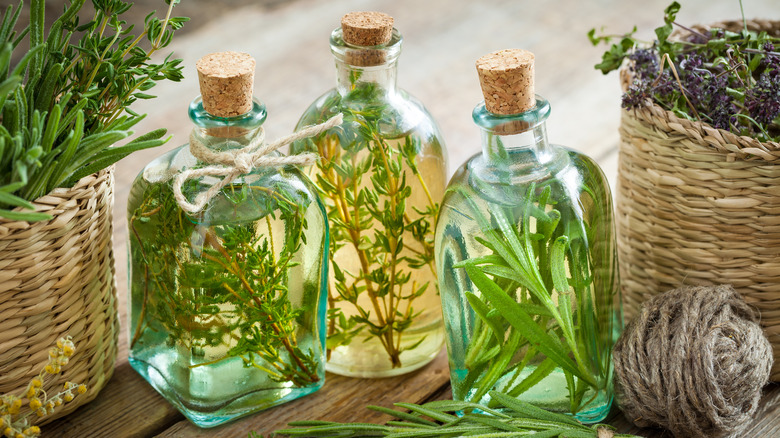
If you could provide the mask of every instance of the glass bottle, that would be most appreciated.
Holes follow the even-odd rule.
[[[331,34],[330,45],[336,61],[337,85],[314,102],[301,117],[297,127],[319,123],[340,112],[344,114],[344,125],[314,138],[292,144],[291,152],[312,151],[323,157],[311,171],[329,214],[331,234],[331,273],[329,282],[328,371],[354,377],[380,377],[402,374],[426,365],[438,354],[443,344],[443,331],[433,255],[434,224],[446,183],[446,161],[444,145],[437,125],[420,102],[396,86],[397,60],[401,50],[402,38],[388,15],[375,12],[361,12],[344,15],[341,26]]]
[[[314,392],[324,384],[324,364],[328,230],[324,208],[311,181],[294,166],[258,167],[232,180],[198,213],[187,213],[177,203],[172,186],[175,174],[211,165],[194,156],[187,144],[164,154],[147,165],[132,184],[128,203],[130,318],[130,363],[153,387],[197,426],[210,427]],[[266,115],[265,107],[251,96],[251,76],[244,81],[245,111],[227,111],[240,103],[242,97],[224,85],[229,102],[211,102],[221,97],[210,95],[214,82],[201,82],[202,98],[194,99],[188,113],[194,125],[190,140],[198,142],[213,153],[243,148],[261,134]],[[205,58],[220,66],[235,62],[254,73],[254,61],[246,55],[226,52],[206,56],[198,64],[199,74]],[[181,191],[188,201],[222,179],[208,175],[185,181]]]
[[[435,250],[449,358],[453,398],[492,406],[489,390],[497,390],[553,411],[571,413],[583,422],[597,422],[606,417],[613,399],[611,349],[622,327],[612,203],[608,182],[595,161],[576,151],[548,143],[545,122],[551,110],[547,101],[533,93],[533,53],[510,49],[484,56],[477,64],[486,101],[474,108],[473,119],[483,132],[483,150],[460,167],[448,185],[437,226]]]

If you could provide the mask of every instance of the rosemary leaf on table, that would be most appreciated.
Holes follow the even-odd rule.
[[[599,429],[607,429],[609,436],[624,438],[635,437],[632,435],[616,434],[611,426],[602,424],[585,426],[569,416],[550,412],[496,391],[490,391],[491,399],[497,402],[497,409],[490,409],[474,403],[448,400],[434,401],[421,405],[402,403],[395,403],[402,411],[368,405],[369,409],[391,415],[397,419],[382,425],[366,423],[341,423],[321,421],[303,421],[290,423],[289,428],[276,431],[270,436],[309,437],[369,437],[414,438],[457,437],[461,436],[491,438],[527,436],[551,438],[559,437],[575,438],[596,438],[599,434]],[[260,437],[256,433],[249,436]]]

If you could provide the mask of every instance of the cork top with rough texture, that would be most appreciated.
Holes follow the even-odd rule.
[[[388,43],[391,39],[392,35],[394,19],[389,15],[379,12],[350,12],[342,17],[341,23],[343,40],[349,44],[359,46],[374,46]]]
[[[522,113],[534,107],[536,102],[534,90],[534,56],[531,52],[520,49],[509,49],[491,53],[480,58],[476,63],[479,78],[484,97],[487,110],[496,114],[506,115]]]
[[[202,100],[205,111],[217,117],[233,117],[247,113],[252,109],[253,83],[255,67],[255,60],[248,54],[244,53],[227,51],[214,53],[202,57],[196,64],[199,80]]]

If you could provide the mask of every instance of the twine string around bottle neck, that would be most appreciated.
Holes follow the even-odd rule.
[[[205,167],[185,170],[177,174],[173,182],[174,196],[180,208],[186,212],[193,214],[201,211],[209,201],[217,195],[223,188],[231,183],[240,176],[248,173],[258,167],[273,167],[291,164],[300,165],[313,165],[319,157],[314,152],[288,156],[268,156],[274,151],[293,142],[317,135],[329,129],[342,124],[344,116],[340,113],[321,124],[310,126],[270,143],[265,144],[264,131],[260,127],[260,133],[244,148],[219,152],[214,152],[200,142],[195,135],[190,135],[190,151],[197,159],[210,165]],[[223,176],[221,180],[197,195],[191,204],[183,194],[182,187],[187,180],[205,176]]]

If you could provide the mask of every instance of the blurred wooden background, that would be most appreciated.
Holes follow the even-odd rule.
[[[592,48],[586,36],[588,29],[605,27],[607,33],[624,33],[637,24],[641,35],[651,39],[653,29],[662,23],[663,10],[671,0],[505,0],[483,1],[455,0],[231,0],[227,1],[183,0],[174,12],[194,18],[168,49],[184,60],[186,79],[179,84],[167,83],[150,90],[158,99],[139,102],[134,111],[150,114],[138,127],[138,134],[164,126],[174,138],[162,148],[135,154],[116,165],[115,247],[120,308],[123,327],[126,320],[126,202],[130,184],[141,168],[154,157],[185,142],[191,127],[186,113],[189,102],[199,94],[194,64],[202,55],[221,50],[246,51],[257,59],[255,94],[268,106],[267,136],[270,140],[290,133],[303,110],[318,96],[335,85],[335,69],[327,40],[343,14],[355,10],[379,10],[395,16],[395,25],[404,36],[404,48],[399,63],[398,84],[423,101],[439,123],[448,146],[450,174],[471,155],[480,151],[480,133],[471,120],[471,110],[481,99],[474,61],[485,53],[506,48],[523,48],[536,53],[536,90],[553,104],[548,126],[550,141],[581,150],[598,160],[612,182],[616,173],[620,93],[617,75],[604,76],[592,68],[607,47]],[[361,405],[417,402],[449,396],[447,362],[444,352],[424,370],[399,378],[365,381],[329,375],[325,388],[315,395],[239,421],[224,428],[198,431],[149,387],[127,364],[127,338],[123,331],[115,376],[95,401],[75,413],[44,428],[45,436],[210,436],[246,436],[247,430],[267,433],[293,419],[326,419],[348,421],[381,421],[386,418],[361,409]],[[738,1],[683,0],[678,22],[689,24],[740,18]],[[773,422],[780,410],[780,392],[774,385],[766,395],[761,418],[747,436],[780,436],[780,428]],[[745,16],[780,19],[780,3],[776,0],[745,0]],[[141,18],[153,9],[164,12],[163,0],[137,0],[132,10]],[[618,416],[613,421],[624,430],[648,436],[663,436],[660,432],[636,430]],[[47,2],[47,14],[56,14],[61,8],[62,0]],[[0,0],[3,8],[14,1]]]

